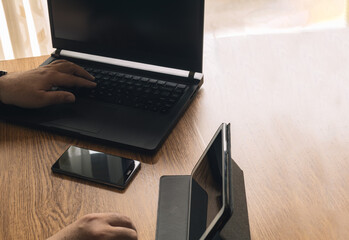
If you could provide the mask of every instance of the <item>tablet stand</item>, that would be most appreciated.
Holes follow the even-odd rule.
[[[191,176],[187,175],[181,176],[165,176],[161,177],[160,182],[159,198],[157,223],[156,240],[197,240],[205,227],[206,211],[202,211],[207,207],[207,198],[206,193],[202,192],[201,188],[193,186],[193,198],[199,198],[198,204],[193,205],[192,213],[195,217],[195,221],[192,221],[191,230],[191,236],[188,236],[189,224],[188,218],[189,210],[190,184]],[[233,167],[232,180],[233,210],[233,214],[220,233],[215,236],[214,240],[250,240],[250,234],[246,199],[243,172],[234,161],[232,161]]]

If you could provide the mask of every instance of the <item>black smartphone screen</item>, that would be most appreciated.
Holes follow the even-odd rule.
[[[101,183],[124,189],[131,178],[140,165],[138,161],[120,157],[106,154],[104,153],[72,146],[58,159],[58,160],[52,167],[52,172],[60,173]]]

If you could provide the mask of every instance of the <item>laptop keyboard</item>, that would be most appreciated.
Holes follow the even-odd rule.
[[[142,109],[165,114],[177,103],[183,94],[187,91],[188,87],[187,85],[144,77],[131,75],[107,70],[105,70],[82,66],[85,70],[94,76],[97,87],[93,89],[80,89],[74,92],[78,97],[85,97],[105,102]]]

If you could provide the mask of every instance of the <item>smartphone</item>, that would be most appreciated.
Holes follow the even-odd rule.
[[[125,189],[128,184],[140,167],[140,162],[135,160],[107,154],[100,152],[81,148],[74,146],[70,146],[51,168],[54,173],[58,173],[99,183],[115,187],[121,189]]]

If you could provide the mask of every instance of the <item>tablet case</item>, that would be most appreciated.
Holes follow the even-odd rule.
[[[160,180],[160,187],[158,211],[157,229],[156,238],[158,240],[164,240],[187,239],[189,223],[192,230],[190,233],[191,235],[189,239],[198,239],[206,227],[206,211],[201,211],[207,207],[207,194],[197,183],[193,182],[193,186],[192,201],[199,203],[194,205],[193,205],[190,211],[190,187],[191,176],[184,175],[182,176],[162,176]],[[190,223],[188,221],[189,210],[195,217],[195,220]]]
[[[172,240],[187,239],[188,225],[188,220],[190,189],[190,176],[162,176],[160,180],[160,185],[158,207],[156,240]]]
[[[247,204],[243,172],[236,163],[232,159],[232,184],[231,188],[233,200],[233,213],[231,217],[223,228],[220,233],[220,240],[251,240],[250,233],[250,229],[249,224]]]
[[[190,175],[184,175],[182,176],[165,176],[161,177],[160,182],[157,223],[156,240],[188,240],[188,220],[190,196]],[[220,233],[215,236],[213,240],[250,240],[250,233],[246,197],[243,172],[232,159],[233,168],[231,189],[233,198],[233,214]],[[195,205],[191,212],[195,217],[194,225],[191,226],[192,231],[189,240],[198,240],[203,227],[205,230],[206,211],[202,211],[208,203],[205,200],[205,195],[201,192],[199,188],[195,188],[193,198],[200,197],[200,204]]]

